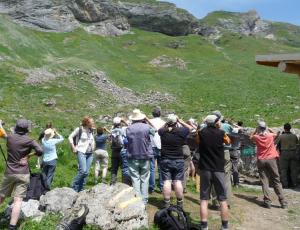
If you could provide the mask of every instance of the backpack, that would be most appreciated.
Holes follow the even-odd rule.
[[[123,138],[121,132],[122,131],[117,130],[113,130],[111,136],[111,140],[112,142],[111,147],[114,148],[123,148],[124,144]]]
[[[74,146],[78,146],[77,145],[81,137],[82,133],[82,126],[80,126],[79,129],[78,134],[73,137],[73,142]]]
[[[56,230],[81,230],[85,224],[86,217],[89,212],[87,205],[83,204],[79,206],[81,207],[73,208],[63,217],[63,218],[58,225],[57,224]]]
[[[190,224],[187,216],[183,209],[179,206],[171,205],[170,207],[162,209],[156,212],[156,213],[154,217],[154,223],[162,230],[189,230],[190,228]]]
[[[30,182],[28,186],[26,196],[24,200],[24,201],[28,201],[30,199],[39,200],[41,196],[45,194],[45,193],[50,190],[45,185],[42,173],[30,173]]]

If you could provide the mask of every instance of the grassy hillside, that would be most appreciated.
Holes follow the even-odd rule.
[[[24,83],[26,75],[22,69],[30,69],[41,68],[53,73],[64,72],[68,70],[78,70],[89,71],[102,70],[121,87],[127,87],[138,93],[147,92],[153,90],[172,94],[178,99],[174,102],[167,104],[158,104],[165,110],[174,110],[181,116],[187,120],[191,116],[200,120],[212,110],[220,109],[226,117],[230,117],[236,120],[242,120],[248,125],[254,125],[259,115],[263,118],[272,126],[299,118],[300,112],[300,95],[298,89],[298,80],[296,76],[280,73],[275,69],[255,65],[255,54],[300,52],[300,48],[292,47],[282,43],[231,34],[226,34],[213,45],[202,37],[194,35],[183,37],[171,37],[157,33],[152,33],[134,29],[133,34],[112,38],[105,38],[88,34],[82,30],[69,33],[47,33],[35,31],[21,27],[11,21],[8,17],[0,15],[0,118],[7,123],[6,127],[12,126],[19,117],[26,117],[34,122],[32,136],[36,138],[38,134],[47,121],[52,120],[65,137],[69,134],[71,129],[77,126],[82,117],[87,114],[96,118],[103,114],[113,115],[117,112],[129,112],[135,106],[119,106],[113,97],[97,90],[90,82],[86,75],[67,74],[52,81],[37,85],[28,85]],[[59,161],[53,186],[69,186],[72,179],[76,175],[77,165],[75,159],[70,152],[66,142],[59,147]],[[174,67],[170,68],[155,68],[148,63],[155,58],[162,55],[179,58],[185,61],[188,69],[182,70]],[[46,107],[42,101],[53,98],[57,101],[56,107]],[[148,114],[154,106],[144,105],[139,107]],[[30,222],[24,225],[29,229],[41,229]],[[46,223],[52,223],[57,217],[47,217]],[[179,43],[179,49],[170,48],[170,44]],[[0,172],[3,172],[4,165],[0,163]],[[92,177],[87,185],[92,186]],[[30,165],[34,166],[36,161],[32,160]]]

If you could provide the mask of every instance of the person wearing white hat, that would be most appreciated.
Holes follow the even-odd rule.
[[[208,230],[208,201],[210,200],[210,196],[212,187],[213,185],[220,204],[222,225],[222,229],[228,229],[228,218],[229,220],[228,206],[226,200],[225,172],[224,169],[225,164],[224,149],[224,143],[229,144],[231,139],[226,135],[224,130],[219,129],[219,118],[215,115],[208,115],[205,119],[206,127],[205,127],[199,131],[199,152],[201,157],[199,161],[200,177],[201,179],[200,184],[200,215],[201,221],[200,228],[203,230]]]
[[[285,209],[287,208],[287,203],[283,193],[282,185],[280,181],[280,177],[277,164],[277,158],[279,157],[279,153],[276,149],[274,142],[278,135],[274,133],[271,129],[269,129],[264,121],[260,121],[255,131],[250,135],[250,139],[256,144],[257,150],[257,166],[261,182],[262,182],[262,188],[264,196],[264,203],[263,203],[266,208],[271,208],[271,197],[269,189],[269,180],[273,184],[274,190],[278,198],[282,208]]]
[[[42,159],[42,168],[43,178],[47,189],[50,190],[54,175],[57,163],[57,157],[58,159],[56,147],[57,144],[62,142],[64,139],[61,135],[57,133],[55,129],[49,128],[44,131],[44,136],[42,139],[43,156]]]
[[[137,193],[141,195],[144,203],[147,204],[148,200],[148,195],[150,172],[150,162],[153,157],[153,148],[152,150],[150,135],[155,135],[155,130],[152,124],[148,118],[138,109],[134,109],[132,114],[129,118],[133,123],[128,127],[126,131],[126,135],[128,142],[127,151],[129,171],[132,182],[133,187]]]
[[[121,125],[123,125],[127,126],[127,123],[120,117],[115,117],[113,120],[113,127],[111,131],[111,147],[112,151],[111,160],[111,185],[114,185],[117,181],[117,177],[118,171],[122,164],[121,151],[123,149],[124,145],[125,132]]]
[[[176,196],[177,200],[177,205],[183,207],[183,192],[184,170],[185,163],[184,158],[184,151],[183,147],[186,143],[185,142],[189,132],[194,128],[187,124],[182,120],[178,119],[177,115],[173,114],[169,114],[167,118],[167,122],[158,132],[161,138],[161,143],[162,147],[161,152],[161,168],[162,178],[164,182],[163,188],[164,204],[165,207],[169,207],[172,189],[171,188],[173,181]]]

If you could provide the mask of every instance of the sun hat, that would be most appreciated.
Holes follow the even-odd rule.
[[[204,120],[205,123],[208,124],[212,124],[216,123],[216,122],[218,118],[216,115],[208,115]]]
[[[120,124],[122,119],[120,117],[116,117],[113,119],[113,123],[116,124]]]
[[[44,133],[46,139],[50,139],[54,137],[55,135],[55,133],[53,129],[51,128],[49,128],[45,130]]]
[[[129,119],[133,121],[137,121],[142,120],[146,118],[146,115],[142,113],[139,109],[134,109],[131,116],[129,116]]]
[[[167,123],[171,124],[175,124],[177,122],[178,118],[178,116],[174,114],[169,114],[167,118]]]
[[[261,121],[258,122],[258,127],[262,129],[266,129],[267,126],[266,123],[267,122]]]

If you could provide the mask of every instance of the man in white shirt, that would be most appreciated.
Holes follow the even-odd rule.
[[[163,187],[163,182],[161,177],[160,168],[160,159],[161,145],[161,141],[160,137],[157,132],[156,132],[154,136],[151,139],[152,148],[153,148],[154,157],[151,162],[150,166],[150,170],[149,189],[149,193],[153,192],[155,188],[155,169],[156,161],[157,159],[157,163],[159,175],[159,188],[161,192]],[[165,125],[165,120],[164,122],[161,118],[161,112],[160,108],[155,108],[152,113],[154,119],[150,119],[151,122],[156,130],[158,130]]]

